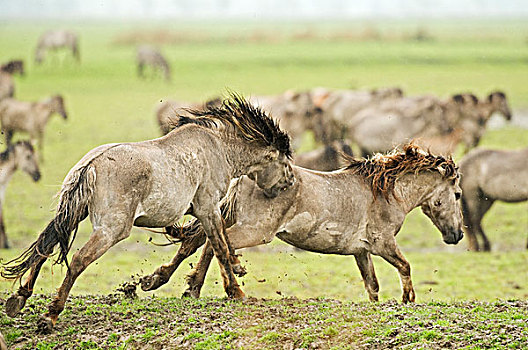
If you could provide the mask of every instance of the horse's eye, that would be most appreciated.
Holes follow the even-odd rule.
[[[434,202],[435,207],[436,206],[440,206],[442,204],[440,200],[438,200]]]
[[[458,200],[461,198],[461,193],[460,192],[456,192],[455,195],[455,199]]]

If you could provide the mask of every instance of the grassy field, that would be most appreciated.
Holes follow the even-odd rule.
[[[78,66],[68,55],[58,54],[38,68],[31,62],[37,36],[53,24],[0,23],[0,62],[13,58],[24,58],[28,64],[26,77],[16,78],[16,96],[22,100],[38,100],[56,93],[63,93],[70,118],[66,121],[55,116],[48,125],[45,139],[43,179],[33,184],[26,174],[16,173],[7,191],[4,209],[5,222],[13,249],[0,251],[0,258],[7,260],[14,257],[36,237],[53,215],[54,197],[66,173],[88,150],[103,143],[145,140],[159,135],[153,112],[162,99],[169,98],[185,101],[199,101],[225,92],[227,88],[249,95],[280,93],[288,89],[303,89],[321,86],[340,88],[367,88],[400,85],[408,95],[433,94],[444,97],[457,92],[471,91],[482,97],[496,88],[506,93],[514,110],[528,108],[528,25],[522,22],[494,23],[463,23],[412,24],[355,25],[337,24],[184,24],[60,24],[80,32],[82,62]],[[495,251],[490,254],[467,253],[465,239],[456,247],[444,246],[440,234],[419,211],[410,214],[397,240],[412,266],[418,302],[467,300],[526,299],[528,295],[528,254],[524,251],[528,230],[528,204],[498,204],[485,217],[484,224]],[[367,299],[353,258],[290,251],[282,243],[274,243],[271,250],[242,252],[250,273],[241,280],[248,295],[260,298],[296,297],[301,298],[322,297],[358,301]],[[82,275],[71,294],[108,294],[130,277],[151,272],[157,265],[170,259],[177,247],[157,247],[146,242],[150,236],[159,243],[165,239],[134,228],[131,238],[115,247]],[[135,76],[133,39],[141,28],[167,44],[162,47],[172,66],[173,82],[168,84],[156,79],[141,81]],[[489,131],[481,142],[483,146],[499,148],[527,147],[528,130],[507,126],[501,129]],[[399,298],[401,293],[396,271],[381,259],[375,259],[383,300]],[[37,284],[36,293],[51,293],[59,286],[65,269],[46,263]],[[169,283],[154,294],[160,296],[178,296],[183,290],[183,276],[191,269],[185,263]],[[206,282],[204,296],[223,296],[216,267]],[[91,225],[84,221],[74,247],[78,248],[88,237]],[[414,40],[412,36],[419,26],[428,32],[429,40]],[[9,292],[13,286],[10,282],[0,280],[0,291]]]

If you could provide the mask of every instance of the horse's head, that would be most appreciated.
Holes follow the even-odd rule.
[[[59,95],[56,95],[51,98],[50,102],[51,106],[53,112],[60,114],[66,121],[67,118],[67,113],[65,109],[63,96]]]
[[[512,116],[511,110],[508,104],[506,96],[503,92],[499,91],[496,91],[487,96],[487,100],[492,106],[494,111],[495,111],[501,114],[509,121],[511,120]]]
[[[441,232],[445,243],[450,244],[456,244],[463,238],[462,223],[462,214],[460,201],[462,192],[459,186],[459,175],[457,174],[446,176],[446,171],[449,171],[445,163],[438,166],[438,170],[442,177],[442,180],[438,182],[431,194],[421,206],[423,212],[431,219],[434,224]]]
[[[27,141],[19,141],[14,145],[14,149],[15,161],[17,168],[19,168],[23,171],[30,175],[35,182],[39,180],[41,176],[37,160],[37,156],[32,145]]]
[[[267,150],[266,154],[261,162],[253,165],[248,173],[248,177],[255,181],[257,185],[261,188],[267,197],[272,198],[276,197],[280,192],[294,184],[295,180],[289,159],[284,154],[280,153],[276,150]]]

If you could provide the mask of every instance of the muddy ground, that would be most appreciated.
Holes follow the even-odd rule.
[[[7,317],[3,311],[0,317],[0,328],[11,349],[218,349],[235,348],[258,349],[282,349],[375,348],[379,349],[406,348],[456,349],[463,348],[528,348],[528,301],[515,300],[490,302],[434,302],[426,304],[404,305],[394,300],[380,303],[362,303],[345,302],[329,299],[314,299],[302,300],[294,298],[266,299],[249,298],[242,302],[208,298],[194,299],[164,298],[129,298],[120,293],[103,296],[81,296],[71,297],[52,334],[40,334],[37,329],[37,321],[51,299],[50,295],[38,295],[31,298],[23,311],[13,319]],[[3,308],[7,295],[1,295],[0,303]]]

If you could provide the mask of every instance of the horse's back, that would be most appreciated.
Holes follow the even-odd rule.
[[[460,163],[460,171],[462,175],[461,187],[468,192],[474,189],[478,189],[483,195],[493,200],[499,200],[507,202],[516,202],[528,200],[528,148],[520,150],[502,150],[476,149],[468,153]]]

